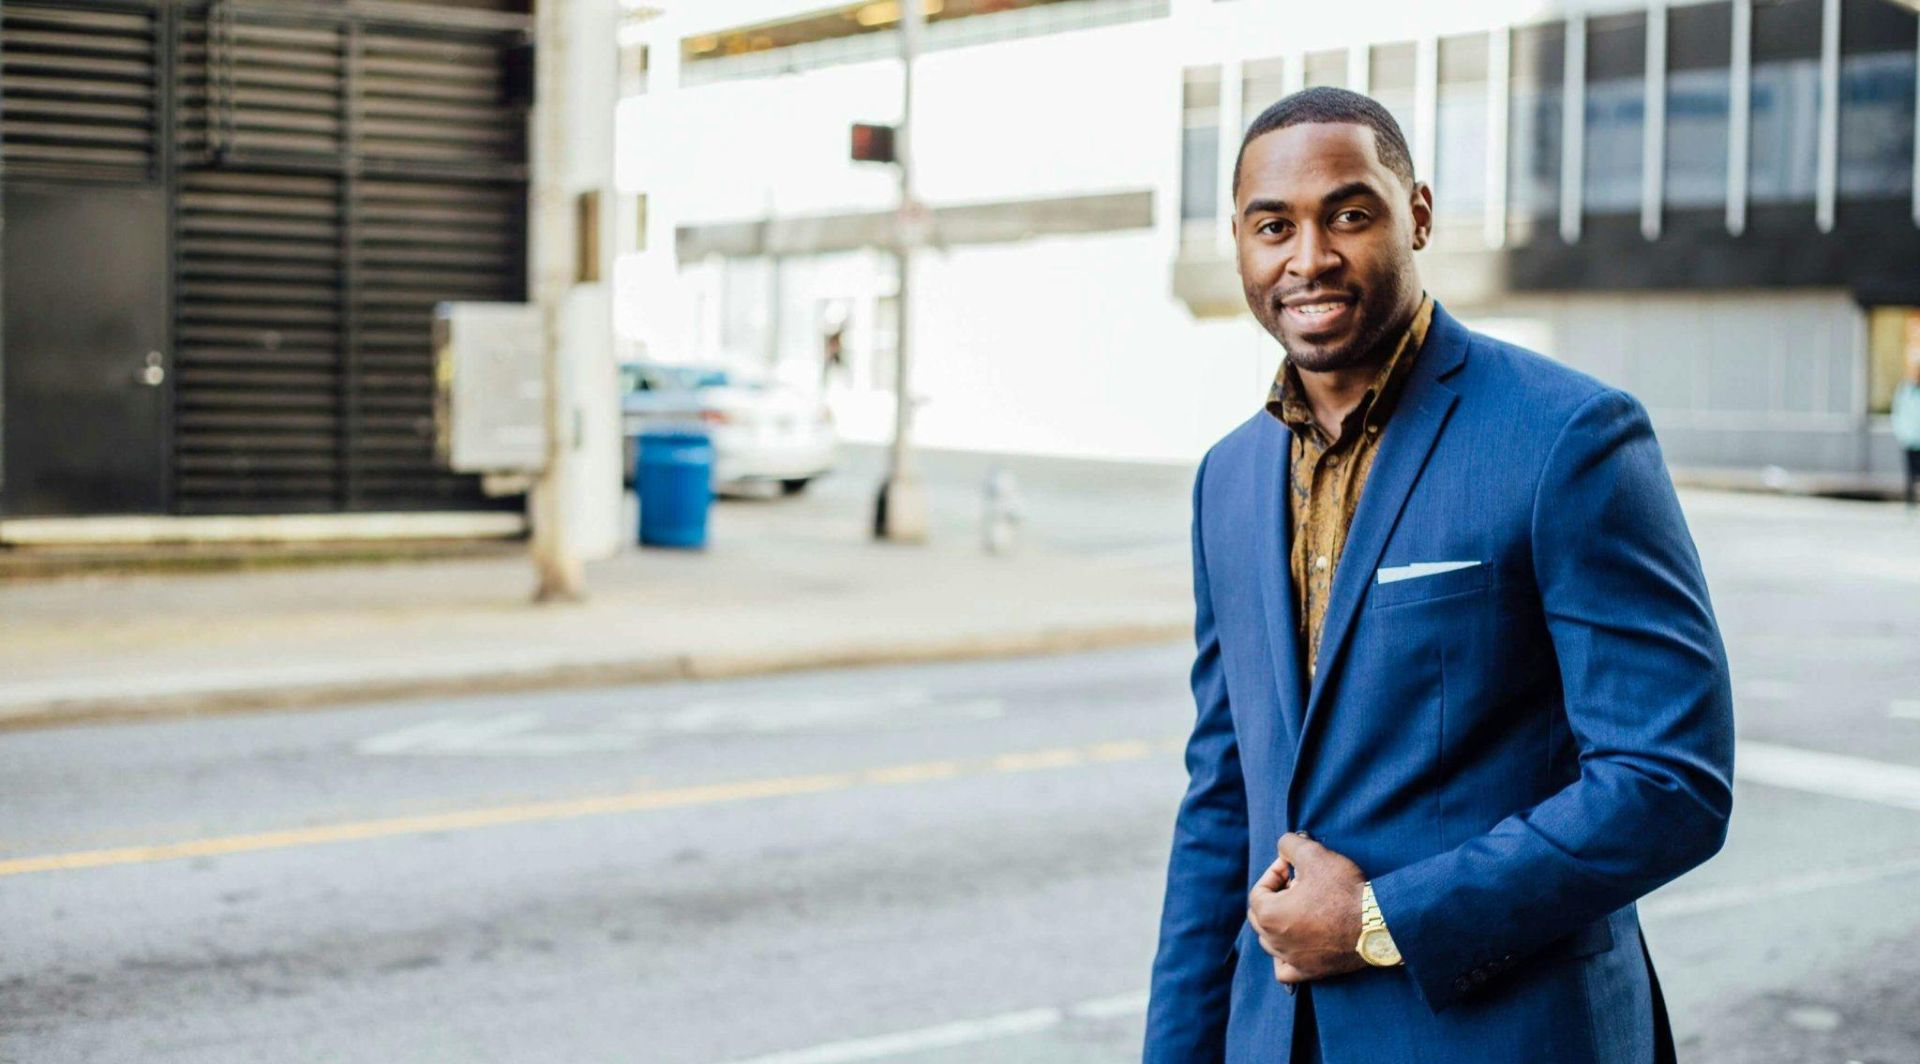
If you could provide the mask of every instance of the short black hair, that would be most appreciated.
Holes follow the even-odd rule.
[[[1231,190],[1237,196],[1241,165],[1247,145],[1264,134],[1296,125],[1315,123],[1342,123],[1363,125],[1373,130],[1376,153],[1384,166],[1411,186],[1415,179],[1410,151],[1396,120],[1384,106],[1366,95],[1342,88],[1318,86],[1290,94],[1266,108],[1246,130],[1234,166]]]

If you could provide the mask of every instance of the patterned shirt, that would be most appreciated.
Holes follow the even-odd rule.
[[[1338,438],[1330,438],[1315,420],[1294,366],[1284,359],[1265,408],[1292,430],[1290,447],[1292,548],[1289,561],[1299,626],[1310,677],[1314,674],[1331,586],[1351,523],[1378,449],[1380,435],[1425,339],[1434,303],[1424,292],[1415,316],[1356,407],[1344,418]]]

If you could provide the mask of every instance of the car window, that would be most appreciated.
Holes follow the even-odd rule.
[[[708,367],[626,363],[620,366],[620,383],[623,393],[646,392],[676,392],[728,386],[731,380],[727,371]]]

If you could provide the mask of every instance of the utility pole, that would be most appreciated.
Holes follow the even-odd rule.
[[[887,477],[879,490],[875,511],[875,538],[896,543],[922,543],[928,538],[924,499],[913,465],[909,448],[913,406],[910,384],[910,287],[914,250],[923,240],[926,223],[925,209],[913,198],[911,132],[914,70],[924,18],[922,0],[899,0],[901,55],[903,66],[903,106],[894,141],[900,182],[900,205],[896,228],[895,252],[898,272],[896,362],[896,418]]]
[[[542,603],[578,601],[584,597],[584,569],[573,536],[573,454],[577,442],[561,328],[561,306],[574,279],[574,218],[568,184],[568,109],[569,0],[536,0],[531,227],[531,293],[542,323],[545,406],[545,466],[537,475],[530,497],[531,551],[538,578],[534,601]]]

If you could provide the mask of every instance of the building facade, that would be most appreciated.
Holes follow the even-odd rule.
[[[912,129],[916,188],[933,213],[936,246],[916,253],[912,347],[920,442],[954,448],[1187,461],[1261,403],[1281,353],[1245,311],[1231,257],[1227,184],[1240,133],[1265,105],[1304,85],[1337,84],[1370,93],[1398,117],[1437,203],[1436,241],[1419,259],[1429,290],[1467,323],[1538,349],[1636,393],[1651,410],[1672,463],[1705,473],[1842,488],[1892,483],[1898,456],[1885,428],[1886,402],[1905,358],[1920,351],[1920,174],[1915,165],[1916,13],[1890,0],[1738,0],[1627,2],[1354,0],[1331,19],[1323,6],[1254,0],[928,0],[927,51],[917,68]],[[893,264],[885,245],[897,189],[887,168],[848,161],[849,124],[898,120],[901,82],[893,0],[824,8],[808,0],[720,0],[676,7],[623,33],[629,93],[620,106],[620,182],[643,205],[617,263],[619,329],[629,357],[757,364],[798,380],[820,380],[823,336],[843,334],[847,366],[825,382],[850,437],[882,439],[891,424]]]
[[[0,278],[5,310],[0,349],[0,519],[103,515],[226,515],[461,510],[520,506],[518,498],[489,499],[476,477],[450,475],[434,463],[432,309],[440,301],[525,299],[531,7],[527,0],[363,3],[327,0],[8,0],[0,6]]]

